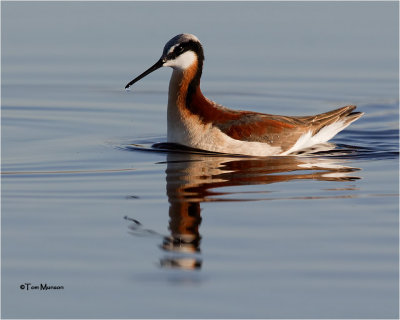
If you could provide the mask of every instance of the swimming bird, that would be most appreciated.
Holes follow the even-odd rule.
[[[169,85],[167,117],[167,141],[193,148],[222,153],[262,156],[290,155],[292,153],[327,141],[364,114],[360,112],[353,112],[356,106],[350,105],[324,113],[311,116],[290,116],[266,114],[257,112],[233,110],[216,103],[205,97],[200,88],[200,80],[202,73],[204,57],[203,48],[198,38],[191,34],[179,34],[166,43],[161,58],[152,66],[127,84],[125,89],[152,72],[162,67],[171,67],[173,70]]]

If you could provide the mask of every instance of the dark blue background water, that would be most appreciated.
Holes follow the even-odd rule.
[[[394,2],[305,2],[208,3],[68,2],[2,2],[2,318],[319,318],[398,318],[398,3]],[[129,93],[122,90],[125,84],[157,60],[166,41],[182,31],[196,34],[203,43],[206,57],[201,88],[208,97],[232,108],[290,115],[315,114],[353,103],[366,115],[333,139],[337,151],[312,156],[256,159],[173,152],[149,152],[152,143],[165,141],[167,92],[170,70],[162,69],[136,84]],[[19,289],[25,283],[61,286],[65,289],[47,291]]]

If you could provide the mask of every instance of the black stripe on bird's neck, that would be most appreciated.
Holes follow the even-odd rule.
[[[197,57],[197,70],[194,77],[193,78],[190,82],[187,90],[186,101],[186,105],[189,110],[193,112],[191,104],[192,98],[193,96],[196,92],[197,88],[200,84],[200,80],[202,73],[203,66],[204,56],[203,50],[201,44],[197,42],[192,42],[193,48],[190,49],[196,53]]]

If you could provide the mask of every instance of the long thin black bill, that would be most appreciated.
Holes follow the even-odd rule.
[[[136,82],[138,81],[147,75],[163,66],[164,61],[163,63],[162,59],[160,59],[152,66],[147,70],[131,81],[125,86],[125,89],[127,89]]]

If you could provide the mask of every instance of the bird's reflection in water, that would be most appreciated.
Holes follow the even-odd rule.
[[[200,252],[200,245],[201,237],[199,231],[199,227],[201,222],[200,207],[200,202],[196,202],[186,201],[174,198],[174,194],[169,200],[170,205],[169,210],[169,215],[170,219],[169,224],[170,236],[164,238],[161,248],[165,251],[171,253],[160,260],[160,265],[163,267],[167,267],[189,269],[200,269],[202,262],[198,255]],[[167,194],[169,189],[170,190],[167,181]]]
[[[347,166],[343,160],[312,157],[294,157],[245,158],[222,156],[218,156],[184,153],[167,153],[166,183],[169,205],[169,227],[170,235],[162,237],[163,241],[160,246],[166,254],[160,261],[160,266],[164,267],[184,269],[200,269],[202,265],[200,250],[201,236],[199,230],[202,218],[200,204],[204,202],[223,201],[237,201],[270,200],[275,198],[269,197],[269,191],[261,191],[256,198],[238,199],[243,190],[239,187],[237,191],[223,192],[220,188],[250,185],[263,185],[300,179],[304,180],[337,181],[352,181],[360,178],[353,174],[360,169]],[[309,199],[315,197],[311,195],[306,197],[296,197],[295,199]],[[339,197],[350,197],[350,195],[342,195]],[[132,226],[131,231],[138,227]]]

